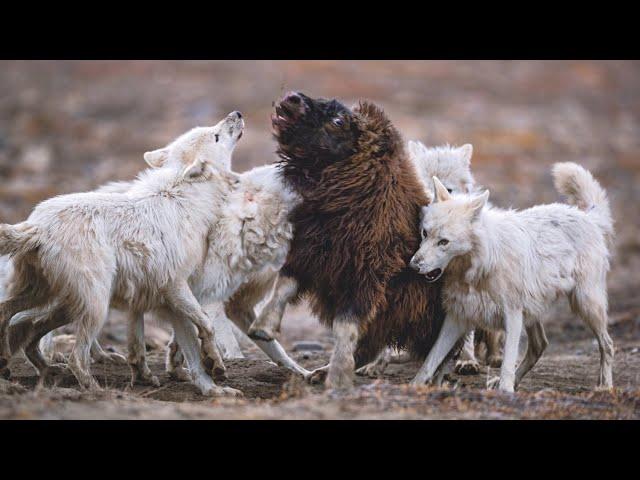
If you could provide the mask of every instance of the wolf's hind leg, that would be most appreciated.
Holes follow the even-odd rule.
[[[387,367],[391,361],[393,353],[393,349],[390,347],[385,347],[376,357],[373,361],[361,367],[356,370],[356,374],[376,378],[382,376]]]
[[[150,384],[157,387],[160,385],[158,378],[151,373],[146,360],[146,353],[144,337],[144,312],[129,312],[128,319],[128,333],[127,337],[128,341],[128,361],[131,371],[131,387],[138,383],[143,384]]]
[[[266,341],[273,340],[280,331],[282,318],[287,304],[297,295],[298,289],[298,284],[296,280],[290,277],[280,275],[277,279],[274,292],[270,300],[263,308],[259,316],[250,327],[247,332],[249,337],[255,340],[262,340]]]
[[[515,387],[516,389],[523,378],[535,365],[548,345],[548,342],[542,323],[537,322],[529,326],[525,326],[528,342],[525,357],[516,370]]]
[[[48,291],[38,290],[34,287],[26,286],[16,294],[10,296],[2,302],[0,302],[0,375],[6,378],[10,378],[10,372],[7,366],[11,355],[11,349],[9,336],[8,332],[11,318],[18,313],[27,310],[33,309],[41,306],[46,303]]]
[[[60,306],[39,311],[31,311],[29,315],[19,321],[15,327],[23,328],[28,327],[26,333],[20,340],[20,345],[16,344],[12,341],[12,349],[21,348],[25,344],[24,351],[28,359],[38,371],[40,377],[38,383],[38,387],[49,384],[49,380],[54,376],[68,373],[67,365],[60,363],[49,363],[40,350],[40,339],[52,331],[70,322],[70,317],[66,314],[66,310]],[[10,326],[13,330],[14,325]]]
[[[486,348],[486,355],[485,359],[488,366],[494,368],[500,368],[503,360],[502,353],[502,344],[504,335],[502,331],[490,330],[485,330],[483,337]]]
[[[591,285],[583,288],[580,284],[570,296],[570,301],[572,308],[587,324],[591,329],[596,337],[599,346],[600,356],[600,365],[597,389],[606,390],[613,388],[612,370],[614,357],[614,347],[613,342],[607,331],[607,309],[606,288],[600,288],[596,285]]]

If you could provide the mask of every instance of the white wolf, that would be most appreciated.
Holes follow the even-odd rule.
[[[408,153],[429,198],[433,200],[432,181],[433,176],[437,176],[450,193],[470,193],[476,189],[475,182],[470,167],[473,150],[472,144],[467,144],[457,147],[446,145],[434,147],[427,147],[419,141],[408,141]],[[398,354],[391,348],[386,348],[377,356],[375,360],[357,370],[357,374],[377,377],[383,373],[389,363],[399,363],[409,360],[408,355],[404,352]],[[474,333],[472,329],[465,337],[464,344],[460,356],[456,363],[455,368],[458,373],[467,374],[478,373],[480,368],[475,356]],[[495,346],[500,344],[490,335],[496,335],[492,332],[487,334],[487,363],[494,364],[501,360],[499,352]]]
[[[238,180],[229,171],[232,152],[243,131],[244,123],[239,112],[233,112],[214,127],[198,127],[181,136],[167,147],[144,157],[155,168],[144,171],[126,193],[91,192],[59,196],[38,204],[26,222],[15,225],[0,225],[0,253],[13,256],[13,272],[7,297],[0,305],[0,368],[6,369],[12,348],[7,333],[8,322],[16,313],[45,306],[46,329],[33,328],[40,336],[30,337],[25,353],[36,366],[48,370],[40,355],[37,344],[43,334],[72,320],[77,323],[76,341],[68,364],[81,386],[92,389],[100,388],[90,372],[90,350],[111,306],[140,314],[153,310],[171,321],[196,385],[205,395],[238,395],[238,390],[216,386],[206,370],[223,375],[224,366],[206,315],[189,288],[188,279],[205,261],[208,234],[216,228],[226,199]],[[200,359],[200,351],[193,324],[202,342],[205,369]]]
[[[209,245],[205,262],[189,279],[189,284],[195,296],[202,305],[210,305],[219,318],[209,320],[220,323],[225,321],[225,313],[245,334],[256,317],[256,305],[270,298],[277,280],[279,271],[286,258],[293,233],[291,224],[288,219],[289,214],[301,199],[282,183],[276,163],[255,168],[237,175],[237,182],[225,200],[225,204],[219,213],[219,220],[207,239]],[[305,377],[312,374],[289,357],[277,340],[254,339],[255,343],[277,364]],[[130,331],[129,354],[135,382],[138,378],[147,379],[139,369],[133,369],[134,365],[145,365],[142,334],[143,330],[143,320],[141,316],[133,325],[137,324],[137,333]],[[174,338],[169,345],[166,364],[169,375],[180,380],[188,379],[188,374],[183,367],[183,357]],[[113,184],[112,189],[128,189],[128,183]],[[148,152],[144,157],[149,160],[156,156],[157,152]]]
[[[292,229],[287,217],[292,208],[299,202],[298,196],[283,186],[277,173],[277,165],[269,165],[255,168],[239,175],[218,214],[216,228],[211,230],[207,238],[208,248],[204,264],[193,273],[188,282],[196,299],[215,317],[209,319],[211,328],[215,331],[218,346],[223,352],[229,346],[220,341],[218,333],[228,320],[224,312],[245,333],[256,317],[256,304],[268,299],[273,290],[279,271],[288,251]],[[132,384],[141,381],[158,385],[158,379],[152,375],[146,363],[144,344],[144,320],[141,312],[130,312],[128,339],[128,359],[132,372]],[[305,377],[311,373],[303,368],[288,356],[277,340],[255,340],[256,344],[277,364]],[[189,374],[182,366],[183,356],[174,338],[169,346],[167,358],[167,370],[170,376],[182,380],[189,380]],[[133,182],[114,182],[100,188],[97,192],[110,193],[127,193],[133,186]],[[146,161],[157,167],[164,165],[166,148],[144,154]],[[92,350],[101,349],[96,341]],[[162,317],[164,312],[155,312]]]
[[[423,241],[410,264],[430,281],[437,281],[445,271],[443,299],[447,315],[437,341],[412,383],[419,385],[431,380],[436,370],[458,339],[471,328],[505,329],[505,348],[499,383],[500,390],[511,392],[539,359],[547,345],[542,322],[550,305],[561,294],[567,295],[574,312],[580,316],[595,334],[600,350],[599,388],[612,389],[613,342],[607,332],[607,302],[606,275],[609,268],[609,248],[613,234],[613,225],[606,193],[587,170],[574,163],[558,163],[552,168],[556,190],[568,197],[570,205],[556,203],[538,206],[521,211],[502,210],[486,206],[489,194],[452,196],[434,176],[435,202],[424,208],[421,225]],[[528,344],[526,355],[516,371],[519,338],[523,324],[527,332]]]

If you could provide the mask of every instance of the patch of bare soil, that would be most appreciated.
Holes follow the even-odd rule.
[[[14,381],[0,383],[0,418],[9,419],[627,419],[640,419],[640,341],[617,341],[617,354],[614,370],[615,392],[593,392],[599,361],[598,349],[589,338],[552,345],[515,394],[486,390],[486,379],[499,373],[497,369],[485,369],[476,376],[451,375],[451,383],[445,388],[426,387],[414,388],[407,384],[420,365],[416,362],[391,366],[381,379],[357,377],[355,388],[349,391],[326,391],[320,386],[309,386],[253,351],[246,360],[227,361],[229,380],[224,384],[242,390],[246,396],[241,399],[205,398],[190,384],[170,380],[164,372],[163,356],[159,353],[150,354],[150,368],[161,380],[161,387],[129,386],[129,368],[121,365],[94,365],[93,372],[104,390],[98,393],[80,392],[72,374],[61,376],[56,387],[35,389],[37,378],[33,369],[21,358],[13,362]],[[300,352],[293,356],[308,369],[321,366],[328,360],[329,352]]]

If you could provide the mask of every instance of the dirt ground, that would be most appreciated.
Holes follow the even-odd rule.
[[[163,347],[168,336],[164,327],[149,323],[147,344],[151,369],[161,379],[161,387],[128,387],[129,369],[124,365],[94,365],[93,371],[105,391],[95,394],[81,392],[70,374],[62,377],[55,388],[37,390],[35,371],[19,356],[12,361],[13,381],[0,381],[0,419],[235,419],[495,419],[521,418],[640,419],[640,214],[640,62],[309,62],[0,62],[0,223],[23,221],[37,202],[57,194],[91,189],[107,181],[129,179],[144,168],[142,153],[165,144],[190,127],[214,123],[230,110],[242,110],[248,125],[233,161],[238,172],[273,160],[274,143],[269,134],[269,118],[272,102],[288,89],[341,99],[348,103],[365,97],[381,104],[407,139],[419,139],[428,144],[474,144],[472,167],[478,183],[490,187],[492,201],[499,206],[522,208],[538,203],[556,201],[549,171],[553,161],[575,161],[588,167],[609,191],[618,235],[609,279],[611,335],[615,343],[614,392],[595,392],[599,351],[589,331],[569,313],[565,300],[555,307],[546,328],[550,346],[515,395],[485,390],[487,378],[498,373],[496,369],[475,376],[455,377],[447,388],[413,388],[406,385],[418,368],[417,362],[390,366],[383,379],[358,378],[354,390],[340,393],[306,385],[270,363],[253,345],[243,343],[246,359],[228,361],[228,385],[243,390],[243,399],[206,399],[191,385],[170,381],[163,371]],[[324,365],[331,353],[332,338],[303,305],[286,311],[281,341],[295,359],[308,368]],[[124,327],[121,314],[113,312],[100,338],[104,346],[124,352]],[[318,341],[320,351],[294,351],[295,341]]]

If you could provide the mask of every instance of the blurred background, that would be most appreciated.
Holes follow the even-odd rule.
[[[312,96],[336,97],[348,104],[367,98],[382,105],[406,139],[419,139],[428,145],[473,143],[474,147],[472,166],[477,182],[491,188],[493,202],[498,206],[522,208],[558,199],[551,182],[550,165],[558,161],[575,161],[590,169],[609,191],[618,232],[610,282],[611,317],[620,335],[640,335],[640,229],[640,62],[504,61],[47,61],[0,61],[0,223],[23,221],[37,202],[57,194],[88,190],[108,181],[132,179],[144,167],[143,152],[163,146],[194,125],[213,125],[229,111],[237,109],[244,113],[247,127],[233,160],[236,171],[273,161],[275,145],[270,132],[271,104],[287,90],[300,90]],[[288,311],[285,321],[285,342],[318,334],[318,327],[303,306]],[[567,312],[564,306],[559,310],[557,329],[583,329],[579,321],[564,323]]]

